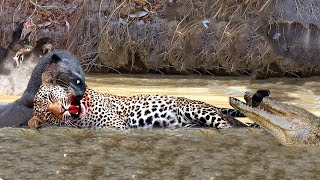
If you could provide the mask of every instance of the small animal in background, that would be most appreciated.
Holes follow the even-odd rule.
[[[26,34],[22,39],[22,32],[24,28],[24,23],[22,22],[18,22],[17,24],[16,22],[16,27],[14,31],[13,31],[11,43],[9,45],[8,50],[15,52],[15,56],[13,58],[14,62],[15,60],[16,67],[19,67],[22,63],[24,59],[25,54],[27,54],[31,52],[33,48],[29,39],[29,37],[31,33]]]
[[[44,37],[35,42],[34,38],[29,38],[35,36],[35,32],[33,31],[37,26],[31,23],[31,21],[27,23],[25,22],[15,22],[15,28],[12,33],[11,40],[7,48],[0,46],[0,74],[4,74],[8,75],[14,68],[14,67],[18,68],[26,61],[33,63],[37,63],[41,57],[47,53],[51,52],[54,48],[54,40],[48,37]]]
[[[54,48],[54,47],[53,43],[54,44],[52,39],[48,37],[43,37],[45,38],[41,38],[37,41],[35,46],[32,52],[33,53],[38,57],[41,57],[47,53],[51,52]]]
[[[52,51],[54,48],[53,44],[53,40],[51,38],[47,37],[40,38],[36,43],[32,43],[30,40],[30,34],[32,34],[33,30],[36,26],[32,21],[28,20],[27,22],[21,23],[18,24],[16,29],[12,37],[13,42],[11,48],[14,52],[16,52],[15,56],[13,58],[15,62],[17,68],[21,66],[24,60],[35,60],[40,58],[45,54]]]
[[[30,17],[25,22],[19,23],[18,22],[17,27],[12,37],[12,42],[16,42],[15,43],[14,45],[18,46],[19,49],[13,48],[13,49],[16,53],[14,57],[13,58],[16,64],[17,69],[22,63],[25,59],[32,59],[36,58],[37,59],[43,55],[53,50],[53,44],[51,39],[46,37],[44,38],[39,39],[36,43],[31,43],[31,39],[30,37],[31,33],[34,37],[37,26]],[[26,54],[30,54],[32,53],[34,55],[28,55],[28,57],[25,57]],[[36,57],[32,56],[35,55]]]
[[[38,43],[43,42],[42,46],[42,50],[43,54],[49,53],[50,52],[54,49],[53,40],[50,38],[47,37],[40,39]],[[41,40],[43,41],[40,41]]]
[[[30,36],[30,32],[34,36],[37,29],[37,28],[41,28],[41,25],[39,24],[36,25],[33,21],[32,18],[28,18],[23,24],[23,26],[21,36],[21,37],[19,38],[24,39],[28,36]],[[53,41],[51,38],[47,37],[42,37],[44,38],[41,38],[37,41],[35,46],[35,50],[39,50],[42,49],[42,55],[46,54],[47,53],[52,51],[53,49]],[[30,38],[29,39],[30,41]]]
[[[36,62],[44,55],[50,52],[54,49],[53,42],[53,41],[51,38],[45,37],[43,38],[42,38],[37,41],[36,42],[33,49],[31,49],[31,51],[25,54],[20,55],[17,53],[18,62],[20,63],[18,67],[20,66],[23,61],[27,61]]]
[[[13,58],[16,64],[16,68],[17,68],[21,65],[24,60],[25,55],[31,52],[33,48],[33,47],[28,39],[28,36],[26,36],[25,39],[19,39],[15,41],[12,42],[9,47],[12,50],[16,52],[15,56]]]

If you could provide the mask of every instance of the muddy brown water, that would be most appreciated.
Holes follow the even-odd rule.
[[[304,148],[288,147],[282,146],[268,133],[261,129],[245,128],[220,130],[210,129],[180,129],[176,130],[154,129],[135,129],[126,131],[77,129],[62,127],[47,127],[37,131],[24,128],[0,128],[0,178],[5,179],[120,179],[317,179],[320,172],[320,148],[316,147]],[[319,77],[304,79],[272,79],[251,81],[245,78],[202,76],[162,76],[150,75],[146,76],[138,75],[133,76],[123,75],[87,75],[87,84],[97,91],[122,95],[157,93],[187,97],[193,99],[201,100],[220,107],[228,107],[228,96],[241,98],[246,90],[271,89],[271,94],[275,99],[297,105],[319,115],[320,89]],[[0,102],[11,102],[20,96],[12,96],[0,95]],[[243,121],[250,121],[244,117]]]

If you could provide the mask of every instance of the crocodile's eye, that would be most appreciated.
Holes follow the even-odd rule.
[[[77,79],[79,80],[76,80],[76,84],[79,85],[81,84],[81,80]]]

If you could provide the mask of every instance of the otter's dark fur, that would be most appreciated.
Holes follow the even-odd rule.
[[[68,85],[73,89],[75,94],[78,99],[81,99],[84,93],[86,87],[85,82],[84,73],[77,58],[73,54],[68,51],[64,50],[55,50],[45,55],[43,58],[41,58],[33,71],[26,90],[24,92],[21,98],[12,103],[8,104],[0,104],[0,127],[15,127],[27,125],[27,121],[33,116],[33,99],[39,88],[42,83],[42,79],[41,77],[43,72],[50,73],[52,74],[54,83],[62,85]]]

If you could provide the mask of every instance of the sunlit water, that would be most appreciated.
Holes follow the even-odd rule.
[[[189,129],[169,130],[157,129],[149,130],[137,129],[125,131],[93,130],[53,127],[47,127],[37,131],[24,128],[0,128],[0,178],[29,179],[68,179],[76,177],[84,179],[228,179],[232,178],[247,179],[282,179],[287,178],[302,179],[317,179],[320,172],[320,148],[298,148],[281,146],[271,135],[261,129],[228,129],[224,130],[206,129]],[[282,79],[257,80],[251,81],[245,78],[202,76],[157,76],[153,75],[143,76],[113,75],[87,75],[87,85],[99,92],[111,93],[121,95],[146,94],[164,94],[187,97],[193,99],[201,100],[220,107],[229,107],[228,100],[229,96],[241,98],[246,90],[254,91],[258,89],[270,89],[272,98],[297,105],[319,115],[320,89],[319,77],[304,79]],[[0,102],[11,102],[19,97],[0,95]]]

